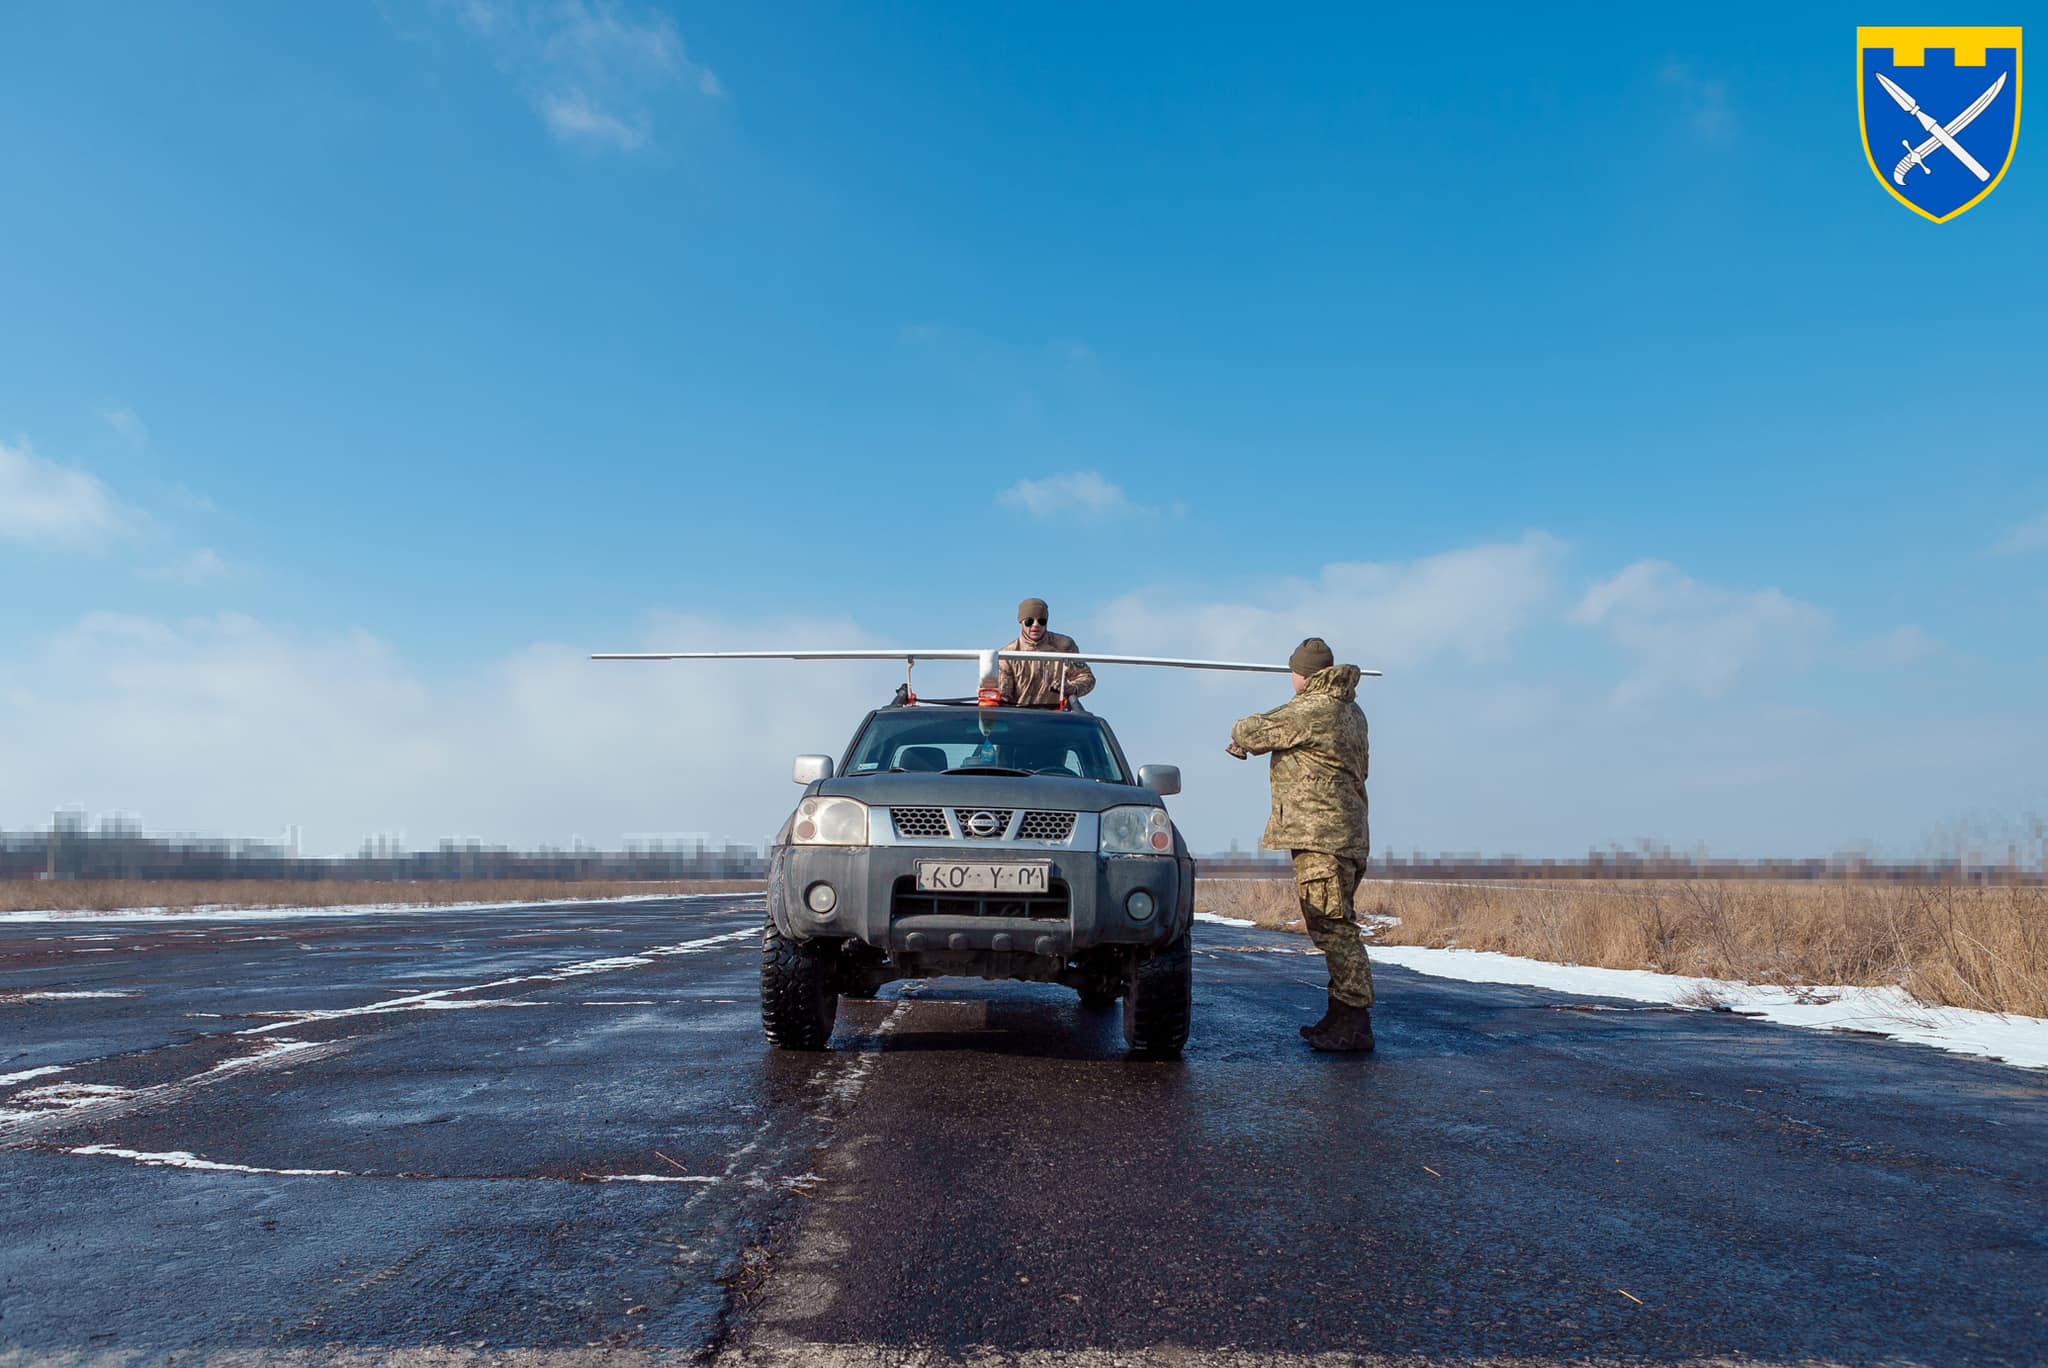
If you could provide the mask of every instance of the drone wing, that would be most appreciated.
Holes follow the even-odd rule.
[[[595,660],[734,660],[738,659],[803,660],[902,661],[908,664],[937,660],[973,660],[981,663],[983,677],[993,672],[993,662],[1000,659],[1044,659],[1043,652],[957,648],[886,648],[880,649],[602,653],[591,656]],[[1092,665],[1128,665],[1239,672],[1290,673],[1289,665],[1085,652],[1077,656]],[[1380,670],[1361,670],[1362,676],[1381,677]]]

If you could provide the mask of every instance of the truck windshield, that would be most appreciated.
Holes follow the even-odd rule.
[[[939,772],[963,769],[1000,769],[1023,773],[1075,777],[1120,784],[1129,782],[1098,720],[1074,714],[988,708],[969,710],[907,710],[877,714],[860,738],[845,774],[903,771]]]

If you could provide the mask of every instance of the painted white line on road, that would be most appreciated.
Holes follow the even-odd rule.
[[[412,1182],[571,1182],[715,1185],[722,1180],[712,1176],[645,1174],[579,1174],[573,1178],[556,1175],[443,1175],[250,1165],[210,1160],[187,1151],[152,1152],[95,1144],[66,1148],[55,1152],[76,1156],[118,1158],[150,1167],[174,1168],[200,1172],[303,1177],[334,1177]]]
[[[217,1065],[192,1076],[165,1083],[133,1089],[94,1084],[49,1085],[55,1087],[96,1090],[96,1096],[80,1096],[79,1101],[42,1111],[0,1113],[0,1148],[10,1148],[33,1142],[42,1132],[114,1119],[143,1109],[185,1100],[196,1091],[283,1064],[308,1062],[344,1051],[352,1046],[351,1038],[303,1045],[292,1041],[293,1049],[270,1049]],[[42,1102],[45,1089],[31,1089],[8,1098],[11,1103]]]
[[[732,1153],[717,1182],[757,1190],[773,1189],[808,1194],[817,1181],[813,1171],[779,1177],[771,1172],[780,1156],[773,1153],[758,1158],[769,1140],[785,1131],[785,1121],[772,1114],[766,1116],[746,1143]],[[899,1027],[912,1002],[907,996],[899,1000],[851,1060],[844,1074],[827,1087],[825,1100],[809,1119],[831,1127],[855,1103],[872,1073],[886,1037]],[[688,1227],[698,1205],[709,1195],[708,1190],[690,1198],[679,1211],[676,1224]],[[683,1261],[696,1265],[713,1256],[702,1247],[676,1243]],[[814,1166],[824,1147],[822,1140],[808,1150],[807,1159]],[[906,991],[919,985],[915,979],[904,983]],[[716,1244],[716,1232],[708,1232],[708,1243]]]
[[[492,910],[504,910],[625,904],[649,902],[684,902],[762,898],[758,891],[723,893],[655,894],[593,899],[565,899],[505,903],[383,904],[307,907],[234,908],[215,905],[178,909],[151,907],[100,912],[57,909],[0,912],[0,923],[165,921],[269,921]]]
[[[697,954],[746,938],[758,939],[762,933],[760,927],[750,926],[736,931],[666,946],[653,947],[636,954],[572,963],[551,970],[499,979],[483,983],[417,993],[353,1008],[319,1009],[289,1015],[273,1024],[245,1029],[236,1034],[257,1035],[307,1024],[407,1010],[427,1010],[467,1005],[445,1001],[463,994],[484,992],[518,985],[561,982],[573,978],[647,966],[659,958]]]
[[[1199,1349],[1173,1343],[1098,1349],[1032,1349],[1023,1351],[991,1343],[948,1351],[908,1351],[891,1344],[811,1341],[789,1335],[770,1325],[756,1327],[744,1344],[726,1348],[711,1361],[715,1368],[878,1368],[906,1364],[1028,1365],[1032,1368],[1126,1368],[1139,1364],[1169,1365],[1178,1368],[1404,1368],[1423,1363],[1422,1359],[1347,1352],[1287,1352],[1266,1347]],[[1487,1362],[1532,1366],[1551,1359],[1503,1358]],[[581,1360],[562,1359],[564,1366]]]
[[[842,1114],[857,1102],[880,1058],[887,1038],[900,1026],[914,999],[907,995],[902,997],[877,1027],[875,1033],[864,1045],[844,1074],[829,1087],[827,1094],[828,1104],[837,1107]],[[835,1119],[822,1109],[813,1118],[828,1121]]]
[[[18,1093],[8,1099],[13,1103],[29,1102],[34,1109],[23,1110],[18,1104],[0,1112],[0,1148],[18,1146],[49,1130],[87,1121],[99,1122],[142,1109],[182,1101],[195,1089],[287,1061],[310,1061],[349,1048],[348,1039],[314,1044],[272,1037],[272,1048],[222,1063],[183,1079],[133,1090],[93,1084],[65,1085],[82,1089],[106,1089],[90,1096],[81,1094],[77,1103],[51,1106],[48,1099]],[[703,953],[740,940],[760,937],[760,927],[751,925],[731,932],[648,949],[636,955],[577,962],[538,973],[415,994],[352,1008],[291,1013],[267,1024],[234,1032],[233,1036],[272,1036],[275,1032],[320,1022],[408,1010],[445,1010],[492,1006],[530,1005],[499,1000],[450,1001],[462,995],[527,983],[551,983],[650,964],[659,959]],[[133,993],[52,994],[52,996],[123,997]]]

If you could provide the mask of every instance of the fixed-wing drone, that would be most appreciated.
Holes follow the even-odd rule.
[[[1917,167],[1925,174],[1932,174],[1926,158],[1938,148],[1946,148],[1981,182],[1989,181],[1991,174],[1956,139],[1956,135],[1978,117],[2000,93],[2006,84],[2008,73],[2001,73],[1995,82],[1970,105],[1944,126],[1922,110],[1916,99],[1881,72],[1874,77],[1899,107],[1918,121],[1930,136],[1917,147],[1902,138],[1908,154],[1894,167],[1893,178],[1896,184],[1904,186],[1910,168]]]
[[[999,660],[1018,659],[1064,663],[1061,653],[1000,649],[945,648],[941,649],[879,649],[614,653],[593,654],[593,660],[705,660],[738,659],[801,660],[900,660],[906,664],[905,699],[914,703],[916,699],[911,677],[917,661],[973,660],[978,666],[978,701],[987,707],[1001,704],[998,682]],[[1235,672],[1290,673],[1289,665],[1095,653],[1068,657],[1091,665],[1131,665]],[[1381,677],[1380,670],[1361,670],[1363,676]]]

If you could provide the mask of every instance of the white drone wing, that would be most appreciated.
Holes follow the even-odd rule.
[[[994,678],[999,659],[1046,659],[1048,653],[1000,649],[946,648],[875,649],[602,653],[591,656],[595,660],[845,660],[902,661],[910,668],[920,661],[947,660],[977,661],[980,681]],[[1088,652],[1071,658],[1091,665],[1130,665],[1235,672],[1290,673],[1289,665]],[[1380,670],[1361,670],[1362,676],[1381,677]]]

